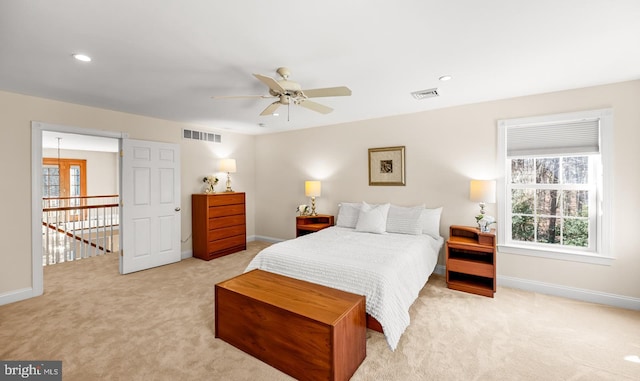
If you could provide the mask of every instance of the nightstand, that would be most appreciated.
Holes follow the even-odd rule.
[[[495,229],[488,233],[480,232],[479,228],[453,225],[450,228],[450,237],[446,244],[446,280],[448,288],[490,297],[494,297],[496,290],[496,240]]]
[[[334,215],[323,215],[319,214],[315,216],[296,216],[296,237],[319,231],[334,225]]]

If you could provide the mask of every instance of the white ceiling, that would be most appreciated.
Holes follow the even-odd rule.
[[[640,79],[640,0],[485,0],[395,0],[262,1],[258,0],[215,1],[209,0],[1,0],[0,5],[0,89],[8,91],[199,125],[206,129],[223,129],[256,134],[354,121],[484,101],[636,79]],[[278,117],[258,115],[273,99],[210,99],[214,95],[267,94],[267,88],[251,74],[256,73],[277,77],[275,70],[283,65],[291,69],[291,78],[306,88],[349,86],[353,96],[314,99],[336,109],[327,116],[292,105],[288,121],[285,107]],[[437,87],[441,97],[415,100],[410,92]],[[79,51],[94,58],[90,63],[77,62],[70,56]],[[454,79],[442,83],[437,78],[451,74]]]
[[[73,150],[77,150],[99,152],[118,152],[119,148],[119,140],[114,138],[108,138],[96,136],[82,135],[77,134],[48,131],[43,131],[42,136],[42,147],[50,149]]]

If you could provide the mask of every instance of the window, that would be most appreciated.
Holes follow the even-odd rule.
[[[566,259],[605,264],[612,256],[609,250],[609,225],[611,210],[607,196],[611,194],[610,168],[612,117],[611,109],[531,118],[504,120],[499,122],[499,162],[503,167],[504,178],[499,187],[498,206],[503,223],[499,223],[499,245],[502,252]]]
[[[44,204],[47,207],[80,206],[82,201],[78,198],[72,198],[79,196],[86,196],[86,160],[82,159],[67,159],[43,158],[43,167],[42,172],[43,176],[42,183],[42,192],[43,198],[62,198],[61,200],[53,199]]]
[[[594,213],[590,213],[589,205],[595,205],[595,193],[592,182],[595,176],[592,169],[598,158],[587,156],[557,156],[553,157],[522,157],[509,159],[510,177],[507,183],[507,202],[510,206],[511,222],[511,232],[510,239],[515,242],[533,242],[569,248],[579,248],[591,251],[596,247],[595,234],[590,233],[590,227],[595,226]]]

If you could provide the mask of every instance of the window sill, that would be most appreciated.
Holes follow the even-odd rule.
[[[560,251],[542,250],[536,248],[502,244],[498,246],[498,251],[501,253],[538,257],[559,260],[595,264],[600,265],[611,266],[616,258],[583,253]]]

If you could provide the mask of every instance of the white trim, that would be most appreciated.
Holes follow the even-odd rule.
[[[282,239],[264,236],[256,235],[254,236],[252,236],[254,241],[255,240],[266,241],[272,243],[276,243],[284,241],[286,241],[286,239]]]
[[[181,260],[193,257],[193,253],[192,250],[181,251]]]
[[[613,264],[615,258],[585,253],[587,252],[575,252],[555,250],[545,249],[537,249],[533,247],[529,247],[510,245],[498,245],[498,252],[502,253],[538,257],[551,259],[596,264],[609,266]]]
[[[42,237],[41,229],[42,209],[42,196],[41,192],[42,170],[42,131],[51,131],[112,138],[120,139],[127,137],[127,133],[88,129],[82,128],[50,124],[43,122],[31,121],[31,189],[31,230],[32,278],[31,291],[25,299],[42,295],[43,291]],[[22,293],[27,289],[17,290]]]
[[[24,288],[22,289],[14,290],[6,292],[0,295],[0,305],[3,305],[23,300],[31,298],[43,294],[40,291],[40,294],[36,294],[34,288]]]
[[[498,285],[502,287],[507,287],[556,296],[593,303],[602,304],[615,307],[634,310],[640,310],[640,298],[636,298],[627,296],[613,294],[590,290],[558,285],[506,276],[498,276],[497,281]],[[496,297],[499,297],[499,293],[496,293]]]
[[[507,247],[507,242],[508,201],[506,193],[506,167],[507,158],[506,131],[508,127],[526,125],[536,125],[556,122],[560,123],[564,121],[596,118],[600,120],[600,154],[602,166],[602,194],[597,195],[601,204],[599,210],[605,213],[597,216],[598,234],[596,238],[596,252],[574,253],[570,253],[563,250],[556,259],[571,260],[582,262],[602,264],[609,264],[614,256],[612,251],[613,231],[611,227],[613,220],[613,150],[613,109],[599,109],[578,112],[548,115],[524,118],[501,120],[497,122],[498,131],[497,138],[497,156],[498,170],[501,175],[497,180],[497,191],[498,195],[497,212],[500,221],[505,221],[498,224],[498,245],[504,252],[549,258],[553,258],[550,254],[558,252],[551,250],[547,251],[533,247],[511,249],[516,247],[511,241]],[[593,256],[601,257],[602,261],[594,261]]]
[[[32,192],[31,199],[31,209],[32,213],[31,220],[32,272],[32,297],[43,295],[43,274],[42,251],[42,228],[41,228],[42,214],[42,133],[44,129],[40,123],[36,122],[32,122],[31,153],[31,188]]]

